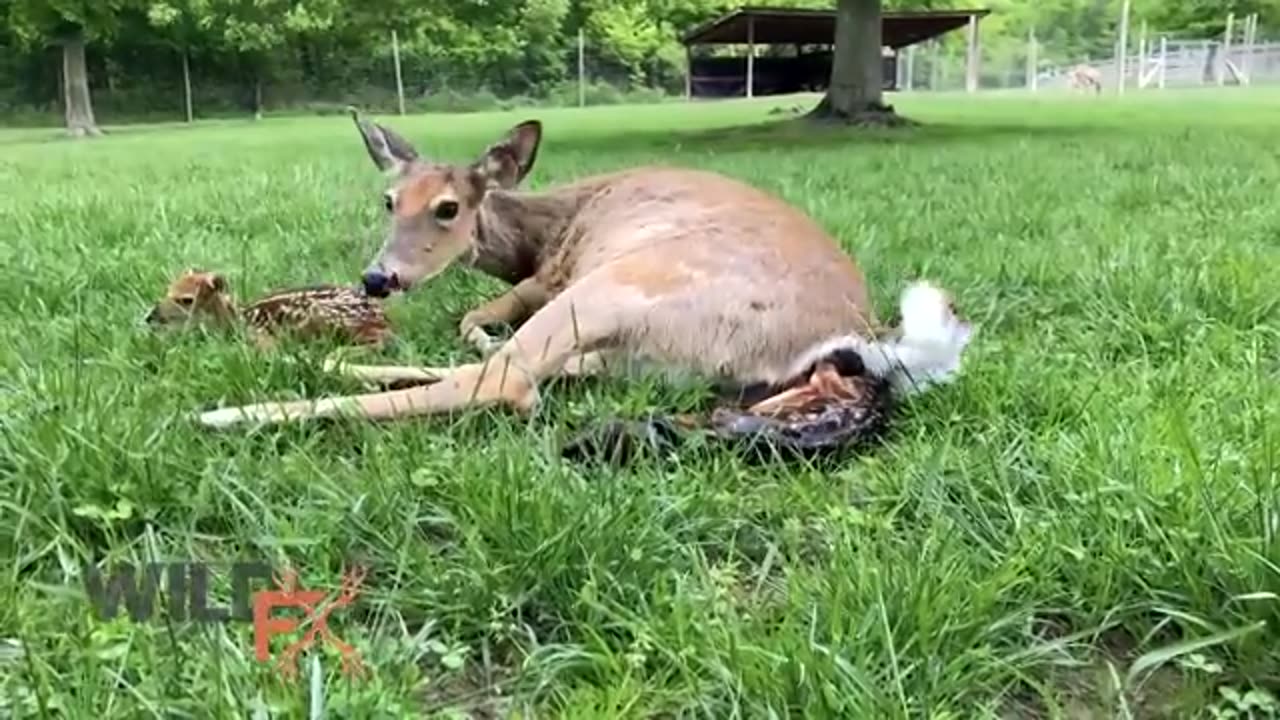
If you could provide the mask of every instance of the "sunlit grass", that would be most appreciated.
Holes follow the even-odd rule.
[[[381,183],[347,117],[287,118],[167,128],[123,127],[94,142],[63,142],[56,131],[0,131],[0,548],[16,560],[0,582],[0,636],[20,644],[0,646],[0,708],[16,717],[249,717],[261,700],[302,718],[307,699],[254,659],[251,627],[97,621],[78,575],[84,562],[258,559],[300,567],[304,584],[334,587],[345,562],[374,568],[354,609],[333,616],[334,632],[362,648],[372,679],[342,680],[336,653],[324,654],[329,717],[406,717],[447,709],[537,717],[1032,717],[1089,707],[1099,717],[1202,716],[1208,703],[1231,706],[1215,688],[1276,691],[1280,684],[1280,499],[1277,492],[1280,223],[1277,95],[1214,91],[1107,99],[903,95],[892,101],[926,126],[906,133],[854,133],[766,127],[797,99],[538,112],[547,133],[529,187],[653,161],[716,169],[774,191],[810,212],[857,256],[886,314],[905,281],[926,275],[949,287],[980,330],[961,381],[906,408],[883,450],[833,468],[746,465],[725,452],[698,448],[615,472],[561,463],[557,444],[586,418],[686,405],[692,390],[616,381],[552,388],[548,410],[528,423],[498,412],[374,427],[352,424],[211,437],[190,423],[194,409],[356,389],[319,371],[328,346],[292,347],[273,357],[219,335],[150,336],[136,322],[173,273],[192,265],[223,271],[241,298],[284,285],[354,280],[379,245]],[[460,315],[501,286],[458,269],[390,307],[403,339],[386,356],[438,366],[473,356],[455,332]],[[468,160],[528,112],[383,119],[436,157]]]

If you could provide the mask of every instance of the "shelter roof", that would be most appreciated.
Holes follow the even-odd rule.
[[[715,44],[748,44],[748,22],[754,23],[752,35],[755,44],[832,44],[834,40],[836,10],[745,6],[691,29],[681,37],[684,45]],[[986,16],[990,9],[969,9],[889,11],[882,12],[882,30],[883,44],[896,49],[919,43],[966,25],[971,16]]]

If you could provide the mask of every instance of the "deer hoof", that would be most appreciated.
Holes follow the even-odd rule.
[[[254,419],[240,408],[231,407],[199,413],[196,419],[199,424],[209,429],[219,430],[228,428],[245,421]]]
[[[484,356],[490,355],[501,344],[484,330],[478,326],[470,329],[463,338],[477,348]]]

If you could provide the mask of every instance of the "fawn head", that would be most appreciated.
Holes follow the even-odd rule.
[[[412,286],[430,278],[473,249],[480,205],[490,189],[514,189],[530,171],[536,159],[542,131],[540,122],[530,119],[517,125],[468,165],[433,162],[422,158],[407,140],[385,127],[363,119],[355,109],[349,109],[372,161],[391,181],[382,199],[390,224],[389,233],[378,255],[363,273],[364,290],[373,297],[385,297],[394,291],[406,291]]]
[[[147,323],[153,325],[165,325],[185,323],[194,319],[198,321],[207,319],[226,320],[232,313],[232,306],[225,279],[221,274],[188,268],[170,284],[164,298],[156,302],[144,318]]]

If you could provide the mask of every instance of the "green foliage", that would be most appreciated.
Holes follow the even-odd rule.
[[[112,39],[121,25],[121,15],[137,7],[134,0],[7,0],[7,23],[16,37],[28,46],[53,43],[69,35],[80,34],[88,41],[92,42]]]
[[[19,79],[15,87],[0,89],[0,104],[45,109],[59,100],[56,70],[31,69],[50,60],[43,51],[67,33],[83,32],[89,43],[90,75],[96,102],[113,119],[119,106],[145,114],[177,85],[175,49],[200,59],[193,66],[197,114],[210,116],[248,106],[251,84],[262,81],[271,107],[317,102],[340,103],[362,97],[392,98],[390,31],[397,32],[409,103],[452,104],[463,94],[476,94],[475,103],[485,104],[485,93],[507,98],[548,98],[576,74],[578,33],[583,33],[590,81],[611,83],[624,93],[656,89],[678,93],[683,87],[685,52],[679,34],[742,4],[728,0],[379,0],[0,0],[0,70]],[[1029,31],[1036,30],[1041,64],[1062,64],[1111,55],[1122,0],[990,0],[981,4],[994,11],[983,21],[983,47],[991,66],[1017,67]],[[1206,37],[1222,32],[1226,13],[1260,13],[1263,34],[1280,22],[1280,0],[1132,0],[1132,17],[1166,34]],[[883,0],[885,10],[972,6],[970,0]],[[965,51],[962,32],[943,38],[942,59],[956,65]],[[832,7],[834,0],[772,0],[771,6]]]

